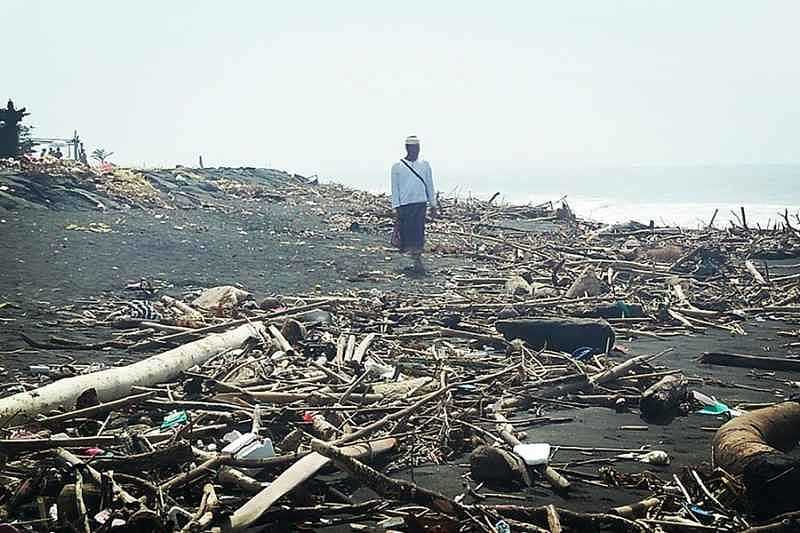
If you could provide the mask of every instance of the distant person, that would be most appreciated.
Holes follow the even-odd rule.
[[[429,205],[432,217],[436,216],[438,207],[432,177],[431,167],[427,161],[419,160],[420,142],[416,136],[410,136],[405,140],[406,156],[391,167],[391,194],[392,206],[395,210],[397,237],[394,243],[402,253],[409,253],[413,259],[412,271],[420,274],[426,272],[422,259],[425,237],[426,212]]]
[[[60,148],[61,147],[56,147],[56,150],[54,156],[59,160],[63,158],[63,154]]]
[[[79,156],[79,160],[84,164],[88,165],[88,160],[87,155],[85,151],[84,145],[81,141],[80,145]]]
[[[49,156],[49,149],[50,148],[46,147],[42,150],[41,154],[41,158],[43,159]]]

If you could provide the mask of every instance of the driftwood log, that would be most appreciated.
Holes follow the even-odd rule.
[[[603,293],[604,291],[602,284],[595,274],[595,267],[590,265],[586,267],[584,271],[580,274],[568,289],[564,296],[567,298],[575,298],[587,296],[595,296]]]
[[[429,377],[420,377],[418,378],[407,379],[395,382],[378,383],[372,386],[373,392],[380,395],[384,398],[395,400],[413,395],[430,393],[436,390],[438,386],[437,381]]]
[[[220,352],[239,346],[248,338],[263,329],[263,323],[255,322],[224,333],[212,335],[126,366],[108,369],[88,374],[65,378],[39,388],[0,399],[0,420],[7,421],[13,418],[18,421],[28,420],[37,415],[57,409],[71,410],[75,408],[76,400],[87,391],[94,389],[99,402],[107,402],[119,399],[129,395],[133,386],[150,386],[171,380],[181,372],[206,361]]]
[[[643,516],[651,509],[662,503],[662,499],[657,497],[650,497],[640,501],[626,505],[616,507],[611,509],[611,513],[615,515],[627,518],[633,518]]]
[[[507,340],[522,339],[536,349],[546,348],[552,350],[571,353],[581,347],[590,347],[597,353],[604,353],[614,346],[615,340],[614,330],[605,320],[580,318],[529,318],[525,319],[500,320],[495,323],[496,329],[504,335]]]
[[[619,364],[591,376],[589,380],[593,386],[602,385],[609,383],[624,375],[635,367],[652,361],[673,350],[670,348],[655,354],[645,354],[631,358]]]
[[[786,454],[800,439],[800,402],[789,401],[747,413],[728,422],[717,431],[712,442],[712,460],[714,465],[732,474],[741,476],[747,490],[750,506],[755,514],[768,516],[797,509],[800,504],[800,493],[797,489],[800,484],[800,461]]]
[[[699,360],[704,363],[727,366],[773,370],[800,371],[800,360],[787,358],[759,356],[742,354],[737,354],[721,352],[704,352]]]

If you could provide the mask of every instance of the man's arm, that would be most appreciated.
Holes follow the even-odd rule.
[[[391,202],[392,208],[396,209],[399,207],[400,199],[400,189],[399,178],[395,166],[393,166],[390,172],[391,194]]]
[[[436,216],[437,214],[438,206],[436,192],[433,182],[432,176],[432,172],[429,162],[426,166],[426,171],[424,177],[426,181],[426,192],[432,216]]]

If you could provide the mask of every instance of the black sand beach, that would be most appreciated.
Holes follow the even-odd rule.
[[[0,344],[7,382],[33,364],[56,364],[65,353],[82,362],[131,360],[132,355],[111,349],[99,352],[39,351],[30,349],[19,337],[22,332],[42,338],[59,332],[61,316],[49,312],[56,306],[70,305],[79,313],[86,299],[126,297],[125,284],[145,277],[157,283],[162,293],[179,297],[188,291],[221,284],[237,284],[259,295],[342,293],[360,291],[423,293],[440,290],[447,279],[475,267],[468,258],[436,255],[430,257],[431,276],[417,279],[397,272],[403,260],[387,247],[384,233],[344,231],[331,227],[331,216],[338,207],[229,200],[224,209],[156,209],[117,211],[0,209],[0,301],[15,304],[1,310]],[[693,388],[730,404],[776,402],[794,392],[787,382],[797,379],[792,373],[755,371],[699,364],[695,359],[706,350],[797,357],[799,350],[782,347],[787,343],[775,331],[797,327],[776,321],[745,322],[746,337],[712,329],[704,333],[673,337],[667,340],[618,338],[617,342],[630,356],[672,349],[657,364],[684,370]],[[644,445],[666,451],[674,459],[669,467],[652,467],[635,463],[617,463],[621,472],[652,470],[662,478],[688,467],[709,465],[711,436],[723,419],[697,414],[677,418],[667,425],[644,424],[637,414],[598,407],[547,411],[549,416],[568,416],[570,422],[529,428],[528,439],[559,445],[636,449]],[[539,504],[552,502],[574,510],[602,511],[646,497],[648,490],[610,489],[579,482],[567,499],[539,487],[524,495],[528,503]],[[404,472],[401,476],[453,496],[463,491],[461,476],[466,473],[466,457],[443,466],[426,466]],[[579,461],[590,457],[575,451],[559,451],[554,460],[558,463]],[[108,233],[67,229],[70,225],[87,226],[91,223],[105,223]],[[80,332],[86,341],[100,341],[108,334],[104,331],[88,328]],[[619,429],[623,426],[646,426],[644,431]],[[360,490],[362,498],[370,491]]]

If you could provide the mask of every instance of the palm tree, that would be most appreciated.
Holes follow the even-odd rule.
[[[99,163],[104,164],[108,158],[115,153],[106,150],[102,148],[98,148],[93,151],[91,155],[93,159],[96,159]]]

